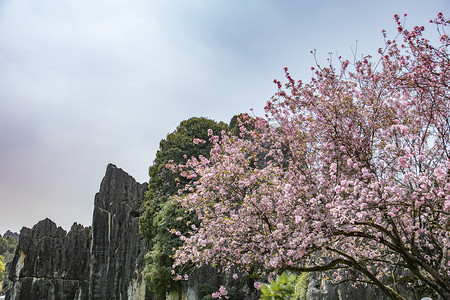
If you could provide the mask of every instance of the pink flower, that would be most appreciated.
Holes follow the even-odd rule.
[[[419,261],[425,256],[424,249],[450,248],[450,239],[443,240],[449,234],[444,228],[450,221],[450,185],[448,172],[450,161],[441,157],[449,142],[448,136],[427,137],[426,132],[445,130],[448,123],[446,111],[450,101],[447,97],[430,98],[439,88],[445,95],[449,87],[441,84],[450,81],[450,74],[445,68],[448,57],[449,40],[435,49],[426,39],[421,39],[422,28],[416,27],[412,36],[396,15],[396,21],[403,39],[386,41],[379,68],[372,66],[370,57],[351,64],[344,60],[340,70],[335,66],[315,68],[313,78],[309,84],[296,83],[286,69],[286,86],[276,80],[279,89],[265,107],[270,124],[249,117],[239,124],[245,134],[230,137],[225,133],[214,137],[212,130],[208,131],[213,147],[210,158],[198,161],[192,158],[183,166],[173,167],[174,171],[182,172],[185,177],[199,180],[186,186],[178,199],[190,212],[195,212],[201,222],[197,229],[183,237],[183,245],[176,251],[175,260],[178,265],[186,262],[215,264],[225,272],[233,271],[233,263],[246,270],[255,264],[266,267],[273,277],[287,267],[298,265],[318,266],[341,255],[327,250],[339,248],[345,256],[367,260],[367,265],[382,273],[389,272],[393,262],[383,262],[377,259],[385,256],[386,231],[396,227],[398,232],[392,250],[393,256],[401,255],[394,250],[416,247]],[[354,236],[345,234],[349,230],[367,233],[356,244]],[[436,274],[448,274],[448,265],[435,264]],[[222,288],[212,295],[216,298],[226,298],[226,289]],[[417,216],[422,216],[428,226],[418,227]],[[443,18],[433,21],[444,26],[450,26]],[[340,269],[334,278],[341,279],[345,271]],[[361,273],[354,279],[370,280]],[[262,283],[256,282],[254,286],[260,290]],[[417,232],[421,238],[410,238]],[[432,115],[432,122],[425,121]],[[438,158],[441,165],[435,165]]]
[[[350,157],[348,160],[347,158],[347,163],[348,167],[352,168],[353,166],[353,161]]]
[[[220,298],[220,293],[219,292],[216,292],[212,293],[212,298]]]
[[[224,286],[220,286],[219,290],[220,294],[224,296],[227,295],[227,291],[225,287]]]
[[[336,163],[332,163],[330,166],[330,170],[333,172],[336,172],[337,168],[337,164]]]
[[[202,143],[203,143],[203,144],[207,142],[201,139],[195,138],[193,140],[193,143],[197,145],[197,144]]]
[[[434,169],[434,173],[437,179],[440,180],[444,180],[444,179],[446,175],[446,173],[442,166],[440,166]]]

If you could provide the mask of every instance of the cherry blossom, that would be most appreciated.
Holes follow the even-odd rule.
[[[354,62],[340,59],[338,69],[332,63],[325,67],[318,65],[313,70],[314,76],[309,83],[294,80],[286,67],[286,84],[274,80],[279,90],[265,106],[268,118],[242,118],[238,137],[224,132],[219,136],[210,135],[214,145],[209,159],[202,157],[189,159],[185,164],[171,168],[183,170],[186,177],[198,176],[199,180],[181,191],[178,200],[186,209],[197,214],[201,224],[182,238],[184,245],[175,253],[176,265],[180,266],[188,262],[211,265],[229,273],[237,267],[244,273],[258,274],[279,273],[285,270],[330,272],[330,278],[373,284],[392,299],[403,299],[391,280],[406,270],[446,299],[450,299],[450,216],[450,58],[448,54],[449,38],[444,31],[449,22],[440,13],[432,22],[437,26],[440,44],[435,46],[423,37],[424,27],[417,26],[410,30],[404,27],[397,14],[395,18],[400,38],[386,41],[385,47],[379,50],[379,60],[368,56]],[[220,290],[215,296],[226,296]]]

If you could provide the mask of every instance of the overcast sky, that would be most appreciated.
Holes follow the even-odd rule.
[[[148,168],[152,163],[160,141],[182,121],[194,116],[228,122],[233,115],[253,109],[257,115],[262,115],[265,103],[276,91],[273,79],[283,79],[283,68],[288,66],[296,79],[309,80],[314,59],[309,50],[317,49],[319,62],[324,63],[329,51],[350,58],[357,45],[357,56],[374,53],[384,45],[381,30],[386,29],[391,36],[395,36],[394,13],[407,14],[406,25],[424,25],[440,11],[450,17],[450,2],[446,0],[404,0],[400,1],[330,0],[269,1],[259,0],[181,0],[177,1],[123,0],[0,0],[0,234],[9,229],[18,232],[23,226],[31,227],[40,220],[48,217],[67,230],[76,221],[84,225],[91,225],[94,196],[98,190],[108,163],[114,163],[140,182],[148,182]]]

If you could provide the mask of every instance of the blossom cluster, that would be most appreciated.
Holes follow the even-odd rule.
[[[186,164],[172,167],[184,170],[186,176],[197,176],[201,178],[181,192],[178,200],[187,210],[196,212],[202,225],[185,236],[181,236],[185,245],[175,253],[176,265],[188,263],[209,264],[228,271],[237,266],[244,272],[268,273],[285,270],[308,271],[337,271],[335,278],[340,278],[343,270],[350,269],[357,271],[353,280],[375,284],[391,298],[403,299],[394,289],[384,284],[385,276],[396,268],[407,269],[445,298],[450,295],[450,74],[449,39],[445,32],[448,22],[441,13],[434,21],[440,34],[440,45],[434,46],[422,36],[424,27],[414,27],[410,32],[402,26],[399,16],[395,17],[403,41],[387,40],[378,62],[367,56],[353,63],[341,59],[338,70],[331,64],[326,67],[317,66],[310,84],[294,80],[286,69],[287,84],[276,81],[279,91],[265,106],[269,118],[241,118],[240,135],[234,136],[223,132],[221,136],[210,136],[214,145],[209,159],[202,157],[189,159]]]

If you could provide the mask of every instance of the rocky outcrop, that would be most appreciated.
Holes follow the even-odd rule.
[[[370,286],[353,286],[350,284],[342,283],[344,284],[334,285],[321,274],[319,273],[310,273],[309,284],[307,290],[306,299],[311,300],[340,299],[346,299],[350,300],[355,299],[380,300],[387,300],[386,296],[379,291]]]
[[[146,249],[144,240],[140,237],[138,224],[147,185],[138,183],[124,171],[111,164],[107,168],[106,174],[101,184],[100,190],[95,197],[92,227],[85,228],[75,223],[68,233],[48,219],[41,221],[31,229],[25,227],[21,230],[18,246],[6,280],[6,299],[16,300],[51,299],[151,299],[151,294],[147,291],[142,273],[145,265],[144,256]]]
[[[142,273],[145,264],[144,257],[146,250],[144,239],[140,238],[138,222],[143,203],[147,185],[138,183],[128,174],[110,163],[107,169],[106,174],[101,184],[100,190],[95,197],[92,229],[92,244],[89,294],[91,299],[146,299],[150,297],[146,291],[144,279]]]
[[[15,239],[16,240],[20,239],[19,238],[19,233],[15,232],[10,232],[12,231],[8,230],[7,231],[3,236],[3,238],[11,237]],[[1,234],[0,236],[1,238]]]
[[[334,284],[322,273],[311,272],[310,275],[306,296],[306,300],[320,300],[337,299],[342,300],[346,299],[350,300],[355,299],[380,300],[388,300],[389,298],[378,288],[372,285],[355,285],[350,282],[346,282],[339,284]],[[396,271],[400,276],[397,277],[404,279],[394,284],[389,276],[386,275],[383,281],[395,290],[407,300],[412,300],[421,299],[419,291],[415,291],[410,285],[412,279],[410,276],[410,272],[406,270]],[[436,296],[434,299],[443,300]]]
[[[89,291],[89,273],[91,240],[90,227],[85,228],[81,225],[75,223],[68,233],[60,227],[56,226],[51,220],[46,219],[36,224],[32,229],[24,227],[21,231],[18,246],[8,274],[6,290],[6,299],[86,299]]]

